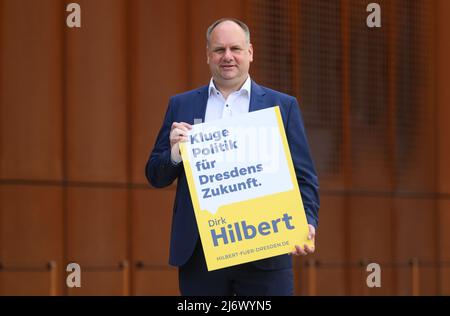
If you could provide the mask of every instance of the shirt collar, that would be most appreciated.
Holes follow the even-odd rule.
[[[242,86],[240,90],[236,91],[239,93],[246,93],[248,97],[250,97],[251,87],[251,79],[249,75],[246,80]],[[209,95],[211,95],[213,93],[220,93],[220,91],[216,88],[212,77],[209,84],[208,92],[209,90]]]

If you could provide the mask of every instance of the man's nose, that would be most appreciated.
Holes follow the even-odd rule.
[[[228,61],[232,60],[233,56],[231,51],[228,47],[225,51],[224,55],[223,57],[224,61]]]

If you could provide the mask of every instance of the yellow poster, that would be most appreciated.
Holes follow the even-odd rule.
[[[295,250],[295,245],[303,246],[305,244],[312,246],[312,241],[307,239],[308,226],[279,108],[278,106],[229,118],[194,125],[188,136],[188,141],[183,143],[180,147],[197,223],[209,271],[288,253]]]

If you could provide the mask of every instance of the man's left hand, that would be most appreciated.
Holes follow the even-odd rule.
[[[313,246],[311,247],[305,244],[303,248],[301,246],[295,245],[296,250],[290,253],[290,254],[298,256],[301,255],[305,255],[314,253],[315,249],[315,243],[314,245],[315,235],[315,229],[313,225],[308,224],[309,228],[308,240],[312,240],[313,242]]]

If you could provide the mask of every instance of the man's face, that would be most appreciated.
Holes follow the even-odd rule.
[[[210,42],[207,48],[207,59],[214,81],[221,85],[234,85],[243,83],[248,75],[250,64],[253,60],[253,52],[252,45],[247,43],[244,30],[237,24],[231,21],[225,21],[215,27],[211,35]]]

